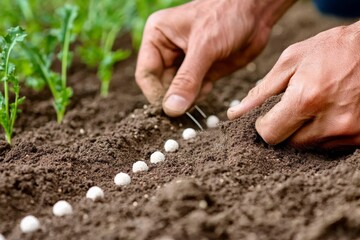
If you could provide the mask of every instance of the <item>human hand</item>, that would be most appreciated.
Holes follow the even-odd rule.
[[[360,22],[349,26],[335,28],[321,33],[314,37],[291,46],[285,50],[273,68],[265,77],[261,83],[252,89],[240,104],[228,110],[228,118],[234,119],[260,105],[270,97],[285,91],[280,101],[265,115],[257,119],[255,126],[258,132],[266,143],[273,145],[280,143],[287,139],[293,145],[298,147],[313,146],[324,148],[346,147],[360,144]]]
[[[147,98],[152,103],[162,102],[165,113],[170,116],[180,116],[200,97],[210,92],[214,81],[232,72],[245,65],[260,53],[266,44],[272,25],[295,0],[278,0],[274,1],[266,0],[261,1],[247,0],[242,1],[236,0],[219,1],[215,0],[203,0],[201,1],[193,1],[178,7],[164,10],[154,13],[148,20],[144,32],[143,40],[139,53],[136,71],[136,81]]]

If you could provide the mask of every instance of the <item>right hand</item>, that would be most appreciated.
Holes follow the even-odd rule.
[[[233,72],[248,63],[259,54],[266,44],[270,33],[272,24],[264,16],[264,9],[260,9],[260,4],[253,0],[228,0],[224,1],[214,0],[191,1],[181,6],[159,11],[150,16],[146,25],[137,63],[136,74],[136,80],[149,102],[154,104],[162,102],[163,109],[167,115],[175,117],[184,114],[194,103],[200,97],[210,92],[214,81]]]

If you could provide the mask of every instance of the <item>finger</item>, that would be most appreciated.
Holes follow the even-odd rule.
[[[360,137],[358,136],[355,136],[351,137],[338,137],[335,139],[327,141],[319,145],[320,148],[325,149],[346,149],[355,147],[360,145]]]
[[[163,108],[166,114],[173,117],[179,116],[185,113],[187,109],[189,109],[194,102],[198,95],[200,91],[202,84],[203,79],[206,73],[209,69],[212,64],[213,58],[208,55],[208,51],[204,48],[198,48],[194,47],[196,48],[189,49],[185,58],[170,86],[164,98],[163,104]]]
[[[150,42],[146,42],[146,38],[144,38],[143,43],[139,51],[137,63],[135,77],[136,75],[136,81],[138,85],[144,94],[147,99],[150,103],[154,104],[160,100],[164,93],[164,89],[161,83],[160,78],[162,74],[163,70],[163,63],[162,58],[158,49]]]
[[[285,90],[292,76],[294,75],[296,67],[295,63],[292,59],[288,59],[284,57],[280,57],[280,58],[276,64],[257,86],[255,86],[241,102],[242,103],[230,108],[229,107],[227,114],[229,119],[232,120],[237,118],[241,116],[247,112],[262,104],[270,97],[279,94]]]
[[[326,143],[335,142],[342,139],[352,139],[359,133],[354,131],[356,128],[357,123],[357,119],[350,113],[345,113],[341,114],[338,112],[335,114],[331,112],[321,113],[323,114],[316,114],[319,116],[309,123],[306,124],[293,135],[290,140],[290,144],[296,147],[304,147],[314,145],[322,145]]]
[[[258,118],[255,124],[256,129],[265,142],[271,145],[275,145],[284,141],[294,133],[300,128],[308,121],[312,119],[311,115],[304,114],[300,111],[298,111],[296,98],[289,93],[286,92],[283,96],[280,102],[275,105],[269,112],[262,117]]]
[[[326,131],[321,123],[321,119],[316,119],[309,121],[301,127],[298,131],[293,134],[289,140],[289,143],[293,146],[297,148],[305,148],[313,146],[317,146],[323,142],[326,138],[325,133]]]

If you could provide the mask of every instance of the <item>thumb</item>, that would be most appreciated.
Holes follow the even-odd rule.
[[[210,68],[213,62],[211,58],[205,49],[198,48],[196,49],[189,49],[182,64],[177,73],[172,81],[163,101],[163,108],[165,112],[168,116],[174,117],[179,116],[183,114],[189,109],[196,99],[201,89],[203,79],[206,74]]]

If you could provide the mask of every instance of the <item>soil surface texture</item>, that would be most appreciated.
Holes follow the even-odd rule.
[[[223,120],[218,128],[199,131],[196,139],[185,141],[180,135],[186,127],[197,128],[186,116],[176,119],[170,119],[153,107],[147,105],[134,80],[135,57],[119,64],[116,68],[109,98],[99,98],[99,84],[95,73],[86,69],[79,64],[71,72],[70,83],[74,90],[74,97],[62,125],[57,124],[49,92],[37,93],[23,87],[23,94],[28,97],[16,125],[13,147],[9,147],[4,141],[0,141],[0,232],[8,239],[134,239],[138,240],[231,239],[295,239],[299,240],[322,239],[360,239],[360,150],[343,153],[316,153],[296,150],[285,145],[274,147],[267,146],[256,133],[254,126],[256,118],[267,111],[279,98],[274,97],[261,107],[232,122],[226,121],[226,111],[231,100],[243,98],[251,87],[268,72],[284,49],[292,43],[305,39],[323,30],[346,23],[337,19],[320,16],[308,1],[301,1],[290,10],[274,29],[270,43],[261,56],[245,68],[229,77],[219,81],[211,96],[198,105],[209,115],[214,113]],[[163,151],[164,141],[170,138],[177,140],[181,146],[175,153],[165,153],[166,161],[156,165],[149,162],[151,153],[157,150]],[[19,227],[21,219],[27,215],[33,215],[39,218],[42,228],[35,233],[22,234]],[[52,213],[52,206],[59,200],[66,200],[74,207],[74,215],[56,218]],[[87,190],[94,185],[101,187],[105,193],[103,201],[95,202],[85,198]],[[131,184],[125,187],[117,187],[114,183],[114,176],[120,172],[128,172],[132,179]],[[143,159],[149,166],[149,172],[132,174],[132,163]],[[194,112],[197,119],[205,126],[204,120]]]

